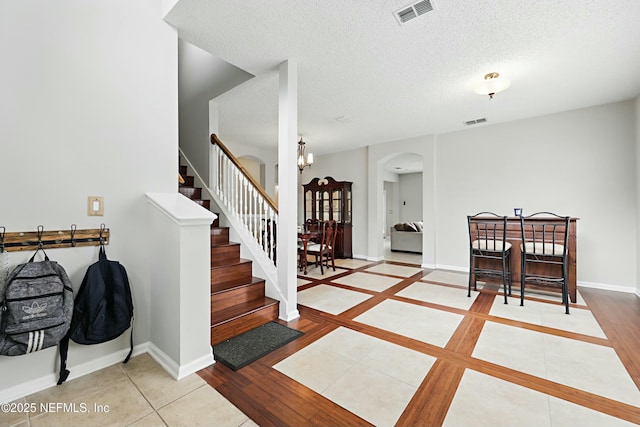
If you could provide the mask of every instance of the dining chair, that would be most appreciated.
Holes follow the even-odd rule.
[[[528,216],[520,217],[522,242],[521,247],[521,280],[520,305],[524,306],[524,292],[526,283],[543,287],[560,288],[562,295],[562,302],[565,306],[565,313],[569,315],[568,274],[568,240],[570,217],[562,216],[549,212],[538,212]]]
[[[318,232],[321,230],[322,225],[322,221],[321,221],[317,219],[307,219],[305,223],[305,229],[309,231]],[[311,240],[317,243],[319,243],[318,239],[315,238]]]
[[[316,266],[320,265],[321,270],[321,274],[324,274],[323,264],[326,263],[327,270],[329,267],[329,259],[330,261],[334,272],[335,270],[335,258],[334,254],[335,250],[335,242],[337,231],[337,224],[335,220],[329,220],[322,222],[322,231],[320,241],[319,243],[310,244],[307,249],[307,254],[315,256],[315,262]]]
[[[504,304],[508,303],[507,295],[511,296],[511,285],[512,281],[510,264],[511,248],[512,244],[506,241],[507,217],[490,212],[481,212],[475,215],[467,216],[468,223],[470,260],[468,292],[468,297],[471,297],[471,286],[475,291],[478,276],[482,277],[497,278],[501,280],[504,288]]]

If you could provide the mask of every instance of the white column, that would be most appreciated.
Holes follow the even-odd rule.
[[[367,202],[369,219],[368,224],[368,255],[367,260],[374,261],[380,261],[384,259],[384,250],[382,236],[383,218],[382,196],[384,188],[383,179],[383,168],[378,156],[373,157],[368,149],[368,198]]]
[[[278,206],[277,263],[277,269],[278,285],[286,300],[280,303],[280,318],[288,321],[300,316],[297,307],[297,233],[296,229],[297,219],[297,176],[296,155],[298,111],[297,62],[288,60],[279,65],[279,83],[278,178],[279,185]]]

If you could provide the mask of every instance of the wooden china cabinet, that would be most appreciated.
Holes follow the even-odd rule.
[[[310,219],[310,222],[321,222],[327,220],[335,220],[337,223],[337,232],[335,246],[335,256],[338,258],[352,258],[352,182],[342,181],[337,181],[331,177],[325,177],[324,179],[318,178],[314,178],[308,184],[303,185],[304,191],[304,219],[306,225]]]

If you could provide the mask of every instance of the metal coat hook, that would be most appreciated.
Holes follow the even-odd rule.
[[[70,235],[70,242],[72,247],[75,247],[76,245],[75,238],[76,228],[77,228],[76,224],[72,224],[71,226]]]
[[[106,228],[105,224],[103,222],[100,226],[100,233],[99,237],[100,241],[100,245],[104,245],[104,239],[103,234]]]
[[[37,229],[38,237],[38,246],[41,250],[43,247],[42,236],[44,231],[44,227],[42,225],[38,225]]]

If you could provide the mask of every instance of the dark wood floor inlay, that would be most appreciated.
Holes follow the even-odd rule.
[[[468,369],[571,402],[640,425],[640,408],[510,369],[472,356],[475,347],[487,322],[494,322],[613,348],[640,390],[640,299],[636,295],[581,288],[580,292],[607,337],[600,338],[493,316],[489,313],[498,294],[496,289],[490,287],[480,291],[469,310],[465,310],[399,296],[396,294],[417,282],[430,283],[424,276],[433,270],[424,269],[381,292],[377,292],[331,282],[384,262],[374,262],[362,267],[347,269],[339,275],[322,278],[311,278],[309,283],[299,287],[299,291],[320,285],[337,287],[369,294],[370,298],[338,315],[328,313],[308,307],[299,306],[300,317],[294,321],[281,323],[304,332],[303,336],[236,372],[218,363],[198,372],[201,377],[260,426],[367,426],[372,424],[273,368],[278,363],[340,327],[346,328],[426,354],[437,359],[419,386],[397,422],[396,426],[442,426],[464,373]],[[443,348],[356,321],[357,317],[388,299],[449,312],[464,316],[448,342]],[[439,285],[461,289],[461,298],[466,298],[466,288],[449,284]],[[519,299],[515,295],[508,302],[519,305]],[[386,262],[393,265],[417,266],[404,263]],[[573,304],[571,309],[585,309],[587,307]],[[393,277],[380,272],[380,276]]]

